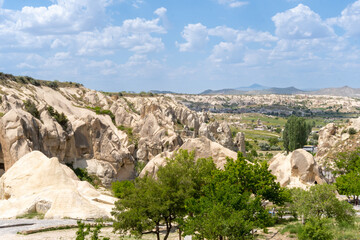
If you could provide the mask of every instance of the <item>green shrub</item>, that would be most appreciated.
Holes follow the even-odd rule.
[[[125,180],[127,181],[121,181],[113,182],[111,186],[113,192],[115,197],[120,198],[124,198],[129,190],[130,189],[134,187],[134,183],[131,181]]]
[[[67,126],[68,120],[64,113],[60,113],[55,110],[54,109],[52,106],[49,106],[47,109],[50,115],[61,125],[64,130],[65,130]]]
[[[25,110],[28,112],[33,116],[38,119],[40,119],[40,114],[37,108],[36,109],[36,105],[29,99],[24,102]]]
[[[88,106],[85,108],[87,108],[94,111],[96,114],[101,115],[106,115],[110,116],[111,119],[114,124],[116,124],[115,121],[115,115],[109,110],[105,110],[98,106],[96,107],[92,107]]]
[[[349,128],[348,132],[349,132],[350,135],[353,135],[357,133],[357,131],[353,128]]]
[[[329,240],[334,239],[334,235],[332,231],[332,229],[331,220],[326,218],[310,218],[300,230],[298,234],[299,240]]]
[[[80,168],[76,168],[75,170],[74,168],[74,172],[81,181],[86,181],[88,182],[96,188],[99,188],[97,187],[101,186],[101,180],[95,175],[90,175],[87,170],[87,169]]]

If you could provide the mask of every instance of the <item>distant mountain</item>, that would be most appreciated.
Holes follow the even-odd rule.
[[[298,94],[305,93],[305,92],[301,90],[294,87],[289,87],[285,88],[268,88],[257,90],[251,90],[247,91],[235,89],[231,89],[211,90],[207,90],[199,94],[204,95],[245,95],[243,94],[250,95],[257,95],[274,94],[285,95]],[[255,88],[264,88],[264,86],[259,85],[255,84]],[[247,87],[248,89],[252,88],[253,85],[249,87]],[[240,89],[244,89],[246,88],[242,88]]]
[[[247,93],[248,92],[234,89],[229,89],[213,90],[209,89],[199,94],[202,95],[242,95]]]
[[[271,88],[269,87],[263,86],[259,84],[252,84],[251,86],[245,87],[239,87],[234,89],[244,91],[248,91],[263,90]]]
[[[277,88],[273,87],[274,88],[271,88],[263,90],[251,92],[248,92],[248,94],[261,95],[266,94],[270,94],[287,95],[298,94],[305,93],[305,92],[301,90],[294,87],[281,88]]]
[[[352,88],[348,86],[343,86],[345,87],[335,88],[327,88],[321,89],[317,91],[307,93],[307,94],[316,95],[326,95],[339,96],[356,97],[360,97],[360,89],[358,88]]]
[[[155,94],[177,94],[175,92],[169,91],[167,91],[153,90],[148,91]]]

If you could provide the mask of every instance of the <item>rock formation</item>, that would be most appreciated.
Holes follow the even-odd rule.
[[[359,132],[360,128],[360,118],[349,120],[349,122],[346,125],[331,123],[322,128],[319,132],[318,151],[315,157],[316,161],[323,166],[328,168],[332,168],[333,161],[337,156],[338,152],[350,152],[355,150],[360,147],[360,136]],[[357,131],[354,135],[349,133],[351,128],[355,129]]]
[[[245,137],[244,133],[240,132],[238,132],[235,137],[235,144],[237,148],[238,151],[242,152],[245,157],[246,155],[245,141]]]
[[[226,158],[229,157],[235,159],[237,158],[237,153],[229,149],[228,149],[217,143],[212,141],[205,137],[200,137],[202,138],[189,139],[186,141],[184,143],[180,148],[186,150],[195,152],[195,159],[202,158],[207,158],[211,157],[214,161],[217,167],[222,169],[226,163]],[[153,176],[155,176],[159,166],[163,166],[166,162],[166,158],[172,158],[176,153],[176,151],[172,152],[168,152],[162,153],[154,157],[145,167],[140,174],[140,177],[146,174]]]
[[[166,151],[172,152],[190,138],[199,137],[200,125],[207,130],[203,135],[231,149],[236,150],[229,126],[225,123],[209,122],[209,117],[206,112],[196,113],[177,101],[174,96],[136,96],[108,95],[73,84],[67,85],[60,85],[56,88],[20,83],[8,80],[6,84],[0,85],[1,91],[0,112],[2,116],[0,120],[0,175],[11,167],[16,161],[29,152],[36,150],[40,151],[48,157],[57,157],[60,162],[79,167],[86,167],[89,172],[98,175],[105,186],[109,186],[112,181],[135,178],[135,161],[148,162],[159,154]],[[60,124],[55,117],[47,110],[51,106],[56,112],[64,114],[69,121],[65,124]],[[24,102],[32,102],[34,106],[30,110],[26,108]],[[34,108],[38,111],[38,116],[32,112]]]
[[[96,189],[87,182],[80,181],[71,169],[65,165],[60,163],[57,158],[48,158],[42,153],[38,151],[34,151],[27,154],[14,163],[12,167],[0,178],[0,218],[14,218],[18,216],[35,212],[43,214],[45,218],[67,218],[87,219],[106,218],[111,216],[110,212],[114,204],[115,198],[100,194]]]
[[[290,188],[299,187],[305,189],[306,187],[314,185],[316,181],[316,183],[321,184],[325,182],[322,177],[313,156],[309,153],[302,149],[299,149],[294,151],[286,156],[284,153],[280,153],[275,156],[270,162],[269,168],[276,177],[281,186]]]

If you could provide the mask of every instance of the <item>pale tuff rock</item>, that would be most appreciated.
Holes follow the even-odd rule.
[[[39,151],[34,151],[24,156],[15,163],[0,179],[0,218],[12,218],[34,212],[43,213],[45,218],[70,218],[87,219],[106,218],[111,216],[110,212],[116,199],[111,197],[100,194],[96,189],[86,182],[79,181],[73,171],[63,164],[59,163],[57,158],[48,158]]]
[[[243,153],[243,156],[246,156],[245,139],[245,134],[241,132],[238,132],[235,137],[235,144],[238,150],[239,151]]]
[[[217,143],[212,141],[204,137],[199,138],[191,139],[186,140],[180,148],[186,150],[195,152],[195,159],[212,157],[213,160],[217,167],[223,169],[226,162],[227,157],[235,159],[237,158],[237,153],[231,150],[224,147]],[[158,155],[153,158],[145,167],[140,174],[140,177],[147,174],[151,176],[155,176],[158,170],[159,166],[164,166],[166,163],[166,158],[172,158],[176,153],[176,151],[172,152],[165,152]]]
[[[232,150],[237,150],[233,142],[231,130],[229,126],[226,122],[218,123],[220,122],[212,122],[208,124],[202,123],[199,130],[199,136],[203,136],[222,145],[223,146],[228,148]]]
[[[319,131],[318,151],[315,157],[316,161],[323,166],[332,168],[333,163],[333,159],[336,158],[339,152],[350,152],[355,150],[360,147],[359,140],[360,142],[360,137],[359,133],[352,135],[349,134],[349,130],[352,128],[359,132],[360,130],[360,118],[353,119],[346,125],[339,125],[332,123],[328,124]]]
[[[4,162],[5,170],[9,169],[16,161],[29,152],[36,150],[43,152],[47,157],[56,157],[62,162],[72,165],[80,161],[92,163],[86,165],[87,170],[98,175],[105,186],[109,186],[112,181],[135,178],[134,162],[139,161],[147,162],[164,151],[173,152],[188,139],[200,136],[204,136],[232,150],[238,150],[233,142],[229,126],[225,123],[209,122],[209,117],[207,112],[197,113],[176,101],[174,97],[162,96],[145,97],[139,96],[129,97],[117,95],[109,96],[99,92],[80,87],[67,87],[55,89],[43,86],[23,85],[8,81],[7,85],[1,86],[3,91],[0,112],[5,114],[0,120],[0,143],[2,151],[0,153],[0,163]],[[50,115],[46,109],[50,106],[60,113],[64,113],[69,121],[64,128]],[[40,114],[39,120],[26,111],[23,103],[27,100],[32,100]],[[114,116],[113,120],[107,114],[97,115],[91,108],[95,107],[102,110],[110,110]],[[93,166],[98,166],[103,170],[95,171]],[[96,165],[95,161],[100,161]]]
[[[305,189],[306,187],[314,185],[316,183],[321,184],[325,182],[322,177],[313,156],[309,153],[302,149],[298,149],[291,153],[286,156],[284,153],[280,153],[275,156],[270,162],[269,169],[277,178],[277,180],[283,188],[284,187],[292,188],[299,187]]]

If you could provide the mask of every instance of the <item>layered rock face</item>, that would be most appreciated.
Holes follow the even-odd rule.
[[[54,89],[44,86],[36,86],[29,84],[21,84],[10,81],[1,87],[1,99],[0,112],[3,116],[0,120],[0,175],[11,167],[16,161],[29,152],[36,150],[40,151],[48,157],[57,157],[60,162],[76,167],[87,168],[90,173],[99,176],[105,186],[109,186],[112,181],[135,178],[135,165],[137,161],[147,162],[163,152],[172,152],[189,139],[204,136],[232,150],[237,150],[238,146],[234,144],[229,126],[225,123],[209,122],[209,117],[206,112],[196,113],[176,101],[174,96],[157,96],[149,97],[134,96],[108,95],[81,87],[61,87]],[[61,126],[52,114],[46,109],[50,107],[66,116],[69,121]],[[33,116],[23,103],[30,100],[39,112],[38,117]]]
[[[200,137],[202,138],[189,139],[180,147],[181,149],[195,152],[195,159],[203,158],[207,158],[211,157],[218,168],[223,169],[226,162],[227,157],[235,159],[237,158],[237,153],[217,143],[212,141],[205,137]],[[165,152],[158,155],[153,158],[145,167],[140,174],[140,177],[144,176],[147,174],[151,176],[155,177],[157,171],[160,166],[164,166],[166,163],[166,158],[171,158],[175,155],[177,151],[172,152]]]
[[[316,181],[316,183],[321,184],[325,182],[312,155],[304,150],[302,149],[298,149],[286,156],[284,153],[279,153],[270,161],[269,170],[276,176],[278,181],[282,187],[286,187],[290,188],[299,187],[305,189],[306,187],[314,185]]]
[[[333,161],[337,156],[338,152],[350,152],[355,150],[360,147],[360,133],[359,135],[360,127],[360,118],[350,120],[346,125],[339,125],[331,123],[322,128],[319,132],[318,151],[315,157],[316,161],[323,166],[332,168]],[[355,129],[357,131],[354,135],[349,133],[351,128]]]
[[[96,189],[87,182],[80,181],[71,169],[65,165],[60,163],[57,158],[48,158],[42,153],[38,151],[33,151],[20,158],[0,179],[0,218],[14,218],[25,214],[37,212],[43,214],[45,218],[67,218],[88,219],[107,218],[111,216],[110,213],[116,199],[99,193]]]

